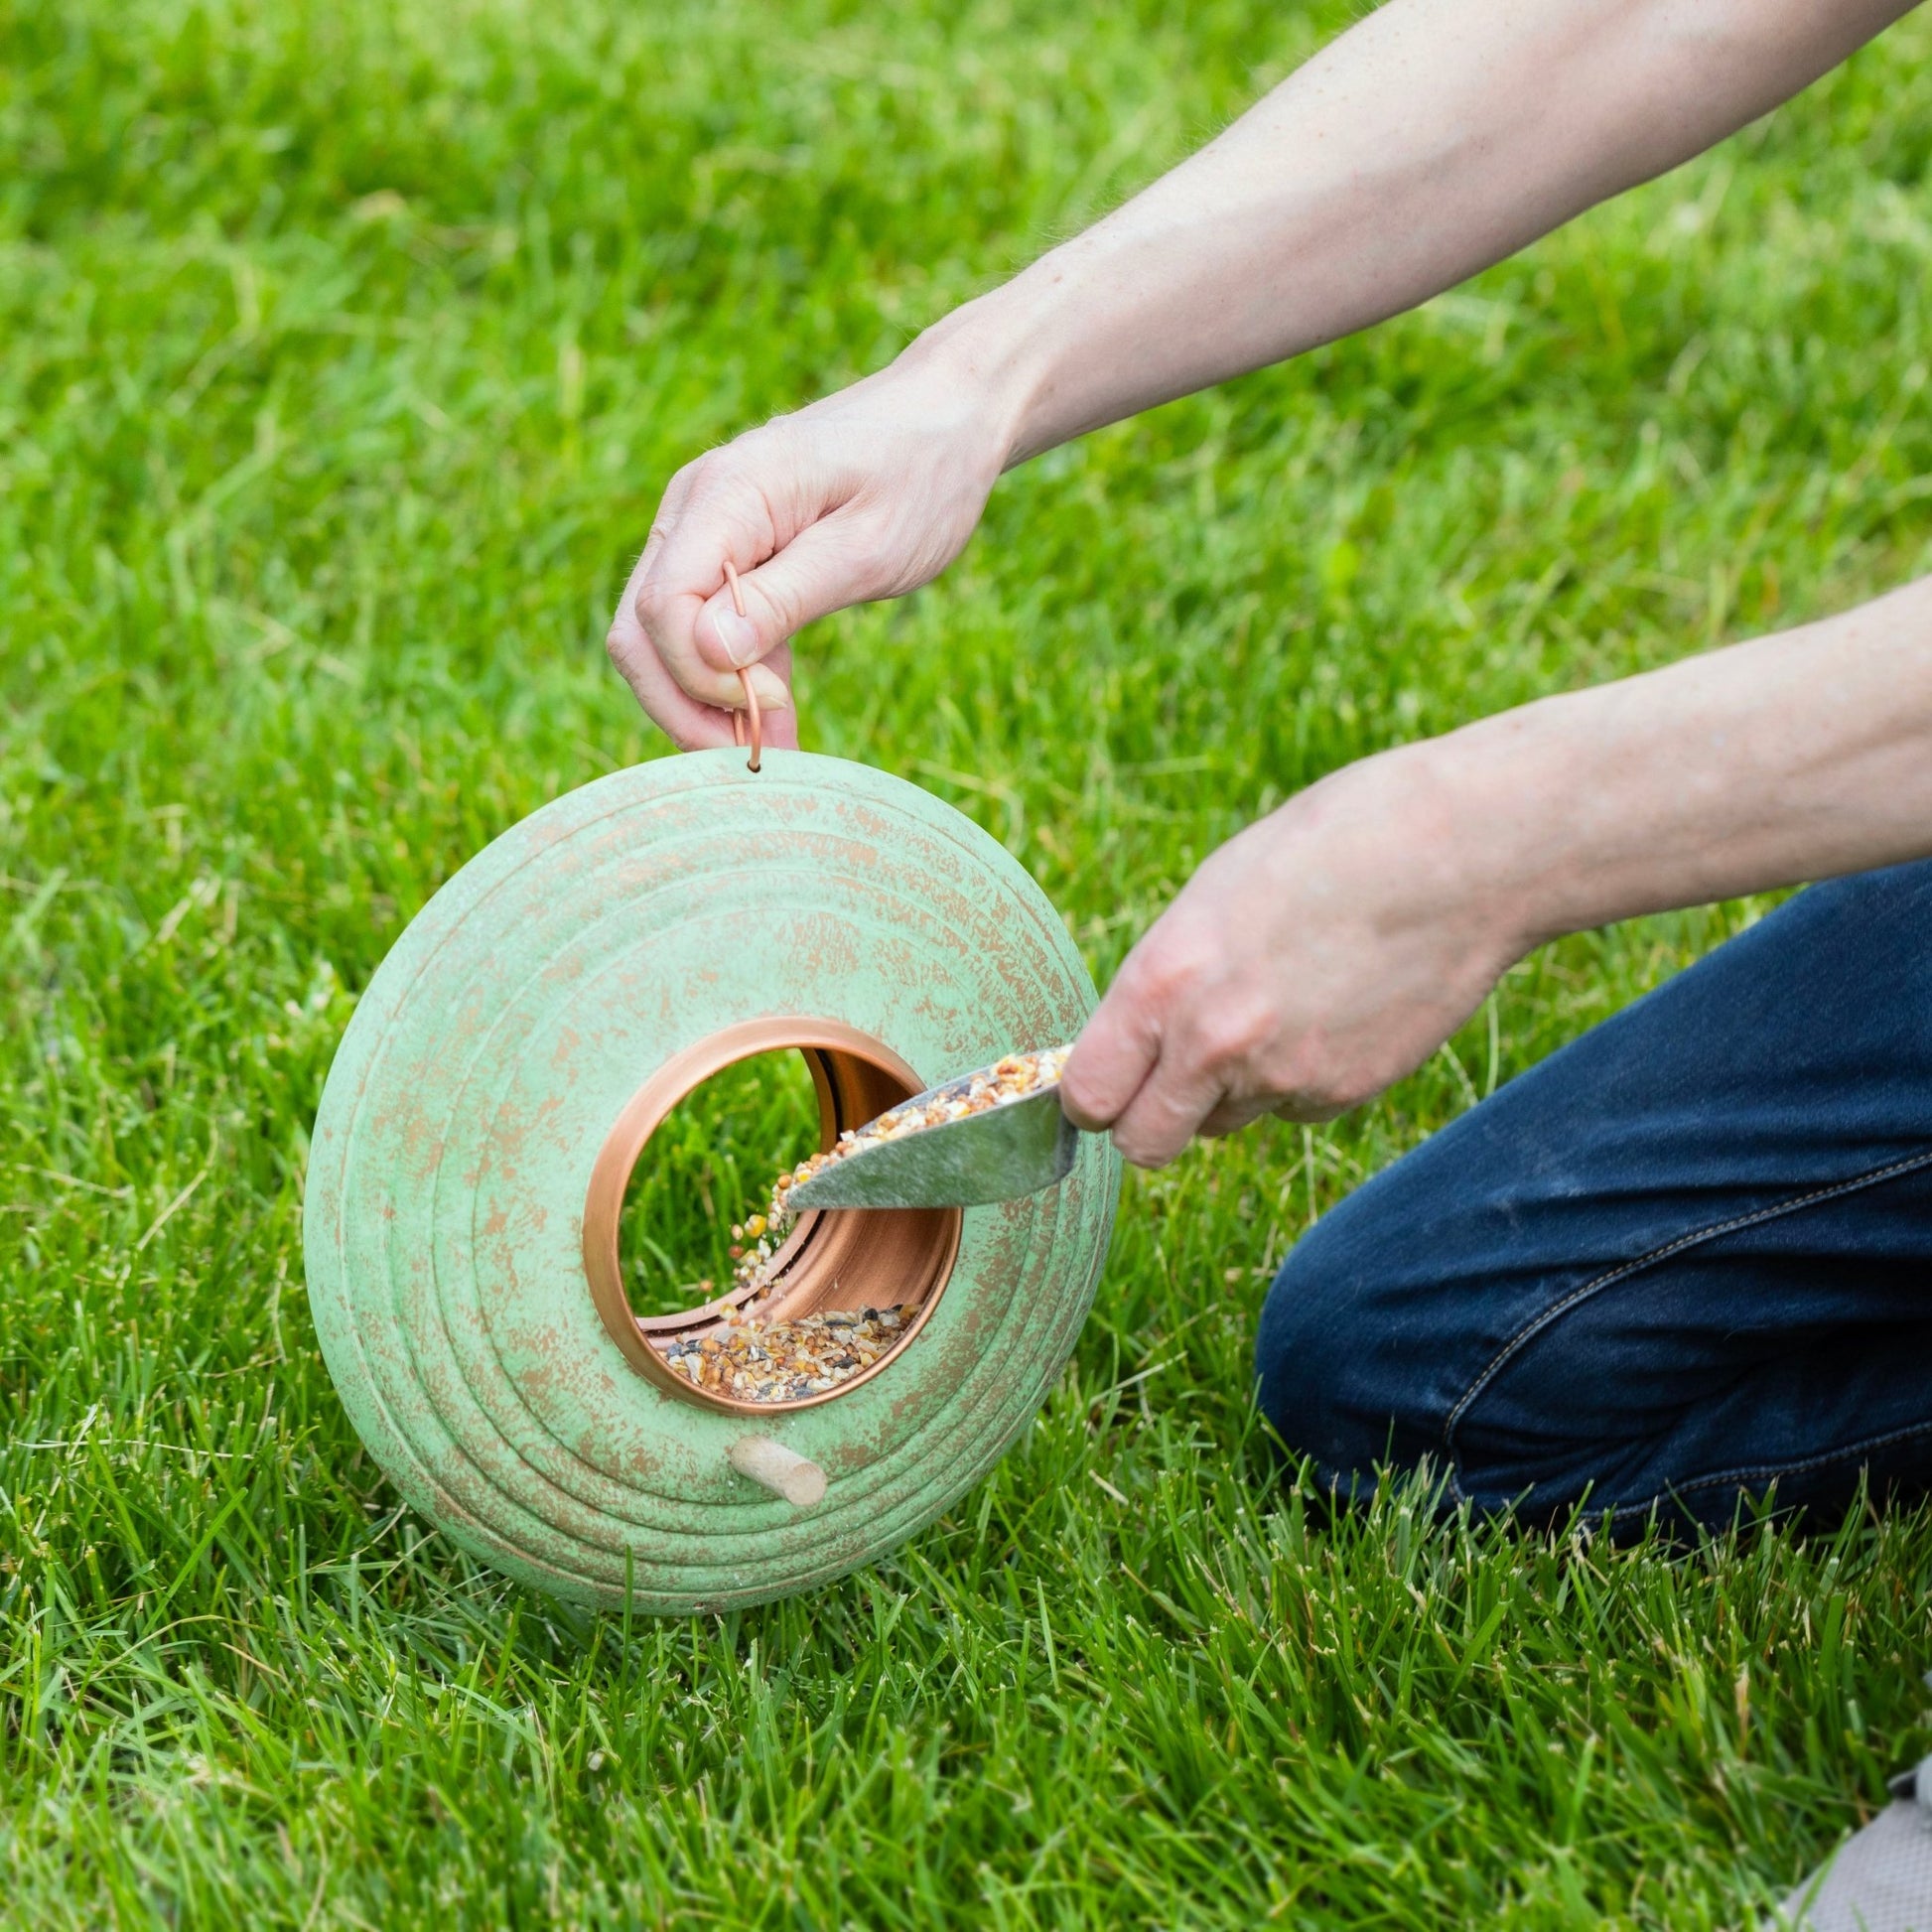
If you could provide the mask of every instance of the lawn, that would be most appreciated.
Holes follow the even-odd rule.
[[[999,1471],[897,1557],[811,1599],[683,1623],[569,1610],[475,1567],[403,1508],[348,1427],[319,1359],[299,1259],[308,1125],[355,996],[413,912],[482,844],[554,795],[663,749],[603,659],[603,626],[665,477],[704,445],[875,366],[920,327],[1173,160],[1350,18],[1350,7],[1199,6],[565,0],[0,0],[0,1837],[8,1923],[34,1926],[857,1925],[1737,1926],[1881,1800],[1884,1773],[1932,1745],[1924,1689],[1932,1513],[1862,1513],[1810,1543],[1758,1522],[1690,1554],[1433,1522],[1403,1486],[1337,1527],[1275,1468],[1246,1397],[1249,1338],[1271,1270],[1302,1229],[1366,1173],[1752,916],[1741,904],[1576,937],[1524,963],[1461,1037],[1381,1101],[1327,1130],[1269,1125],[1131,1182],[1101,1297],[1064,1382]],[[1850,603],[1932,565],[1932,18],[1720,150],[1395,325],[1053,453],[1003,483],[975,545],[936,587],[808,632],[799,677],[805,744],[912,778],[976,817],[1041,880],[1101,979],[1204,852],[1299,785],[1381,745]]]

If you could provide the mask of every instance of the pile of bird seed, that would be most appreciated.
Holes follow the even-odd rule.
[[[671,1369],[707,1392],[752,1402],[785,1402],[834,1389],[883,1357],[903,1337],[917,1311],[910,1307],[819,1311],[791,1320],[760,1322],[731,1318],[719,1333],[673,1340],[664,1351]]]

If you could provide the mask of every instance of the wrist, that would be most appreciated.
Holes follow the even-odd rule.
[[[925,381],[937,381],[948,393],[968,396],[996,446],[1002,474],[1064,439],[1049,422],[1043,403],[1051,387],[1056,328],[1051,302],[1035,290],[1031,272],[959,307],[923,331],[901,353],[893,367]]]
[[[1408,749],[1427,769],[1446,835],[1454,848],[1461,887],[1480,905],[1502,948],[1516,959],[1559,936],[1591,923],[1578,877],[1579,829],[1573,821],[1573,787],[1578,775],[1533,706],[1481,720]]]

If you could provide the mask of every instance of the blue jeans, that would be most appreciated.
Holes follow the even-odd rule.
[[[1343,1494],[1372,1483],[1374,1464],[1428,1465],[1447,1478],[1447,1499],[1552,1521],[1582,1501],[1630,1523],[1655,1509],[1675,1528],[1728,1523],[1743,1497],[1825,1515],[1843,1510],[1864,1471],[1876,1490],[1932,1488],[1932,860],[1814,886],[1631,1007],[1522,1074],[1366,1184],[1317,1223],[1294,1249],[1266,1301],[1256,1352],[1260,1402],[1282,1437]]]

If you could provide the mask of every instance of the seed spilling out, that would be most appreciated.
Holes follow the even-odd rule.
[[[853,1151],[1009,1104],[1057,1083],[1071,1047],[1060,1046],[1036,1052],[1014,1054],[891,1110],[860,1128],[842,1133],[832,1149],[811,1156],[775,1179],[767,1209],[732,1226],[733,1292],[741,1297],[715,1331],[659,1344],[672,1370],[708,1392],[759,1403],[792,1401],[836,1388],[891,1352],[903,1337],[918,1310],[912,1306],[826,1311],[782,1321],[760,1318],[774,1289],[773,1259],[796,1218],[786,1203],[791,1189]]]

